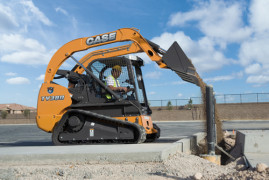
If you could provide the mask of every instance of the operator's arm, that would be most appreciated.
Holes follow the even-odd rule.
[[[122,91],[127,92],[128,91],[126,87],[113,87],[112,85],[108,85],[109,88],[114,91]]]

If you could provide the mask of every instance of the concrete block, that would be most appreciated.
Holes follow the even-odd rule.
[[[230,153],[233,157],[237,158],[243,155],[245,155],[247,159],[249,164],[251,167],[255,167],[257,163],[268,163],[269,161],[269,156],[268,158],[269,150],[269,146],[268,142],[269,136],[269,130],[244,130],[240,131],[236,131],[236,142],[235,146]]]
[[[248,153],[269,153],[269,144],[267,143],[269,138],[269,131],[267,130],[246,130],[242,131],[238,131],[237,134],[236,143],[240,143],[238,144],[242,145],[242,152],[243,154]]]
[[[200,132],[202,133],[197,133],[187,138],[182,139],[174,143],[177,144],[178,144],[178,151],[184,153],[188,154],[192,154],[196,152],[198,148],[198,144],[201,140],[205,138],[206,134],[207,133]]]

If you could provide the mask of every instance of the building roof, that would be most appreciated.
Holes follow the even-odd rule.
[[[10,103],[12,104],[0,104],[0,110],[23,110],[27,109],[31,110],[35,110],[37,108],[31,107],[30,107],[14,103]]]

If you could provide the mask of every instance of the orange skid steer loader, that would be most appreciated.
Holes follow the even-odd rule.
[[[76,39],[67,43],[56,52],[51,59],[46,69],[44,82],[41,87],[38,98],[36,122],[39,128],[47,132],[52,132],[52,140],[55,145],[82,144],[107,143],[136,143],[151,142],[160,137],[160,130],[158,126],[151,121],[151,112],[147,99],[141,68],[144,64],[142,59],[129,54],[145,52],[152,61],[156,62],[160,68],[170,69],[178,74],[183,80],[198,85],[195,68],[180,47],[176,41],[166,52],[156,44],[142,37],[137,29],[131,28],[123,28],[115,31],[94,36]],[[115,66],[120,67],[121,73],[117,80],[121,87],[125,87],[128,91],[115,91],[106,84],[106,81]],[[105,49],[101,49],[90,52],[79,60],[74,57],[75,53],[95,47],[128,40],[130,44]],[[67,59],[71,59],[75,61],[76,65],[70,70],[58,69]],[[69,83],[69,87],[63,86],[56,83],[54,79],[63,79],[67,79]]]

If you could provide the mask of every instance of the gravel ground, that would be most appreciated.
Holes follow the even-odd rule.
[[[172,156],[164,162],[136,163],[130,163],[110,164],[106,163],[98,164],[85,164],[85,163],[57,165],[45,165],[39,166],[23,164],[16,165],[0,164],[0,179],[12,179],[36,179],[40,180],[51,179],[118,179],[157,179],[199,179],[205,180],[218,179],[269,179],[269,168],[268,168],[261,172],[256,171],[255,169],[251,170],[246,170],[246,169],[241,158],[225,166],[219,166],[197,156],[178,153]]]
[[[269,169],[266,164],[259,163],[255,169],[247,169],[243,158],[241,157],[234,161],[224,166],[224,165],[219,166],[207,160],[201,158],[198,156],[179,153],[169,157],[166,161],[162,162],[134,163],[89,163],[74,163],[62,164],[59,162],[53,165],[49,164],[40,165],[28,164],[15,164],[10,163],[4,164],[0,164],[0,179],[14,180],[21,179],[33,179],[44,180],[57,179],[61,180],[63,179],[67,180],[80,179],[125,179],[149,180],[174,179],[179,180],[183,179],[210,180],[216,179],[223,180],[251,180],[249,179],[258,180],[269,180]],[[227,146],[225,150],[229,151],[235,144],[235,135],[226,131],[224,134],[224,140]],[[207,149],[204,148],[206,142],[205,139],[198,144],[201,148],[200,153]]]

